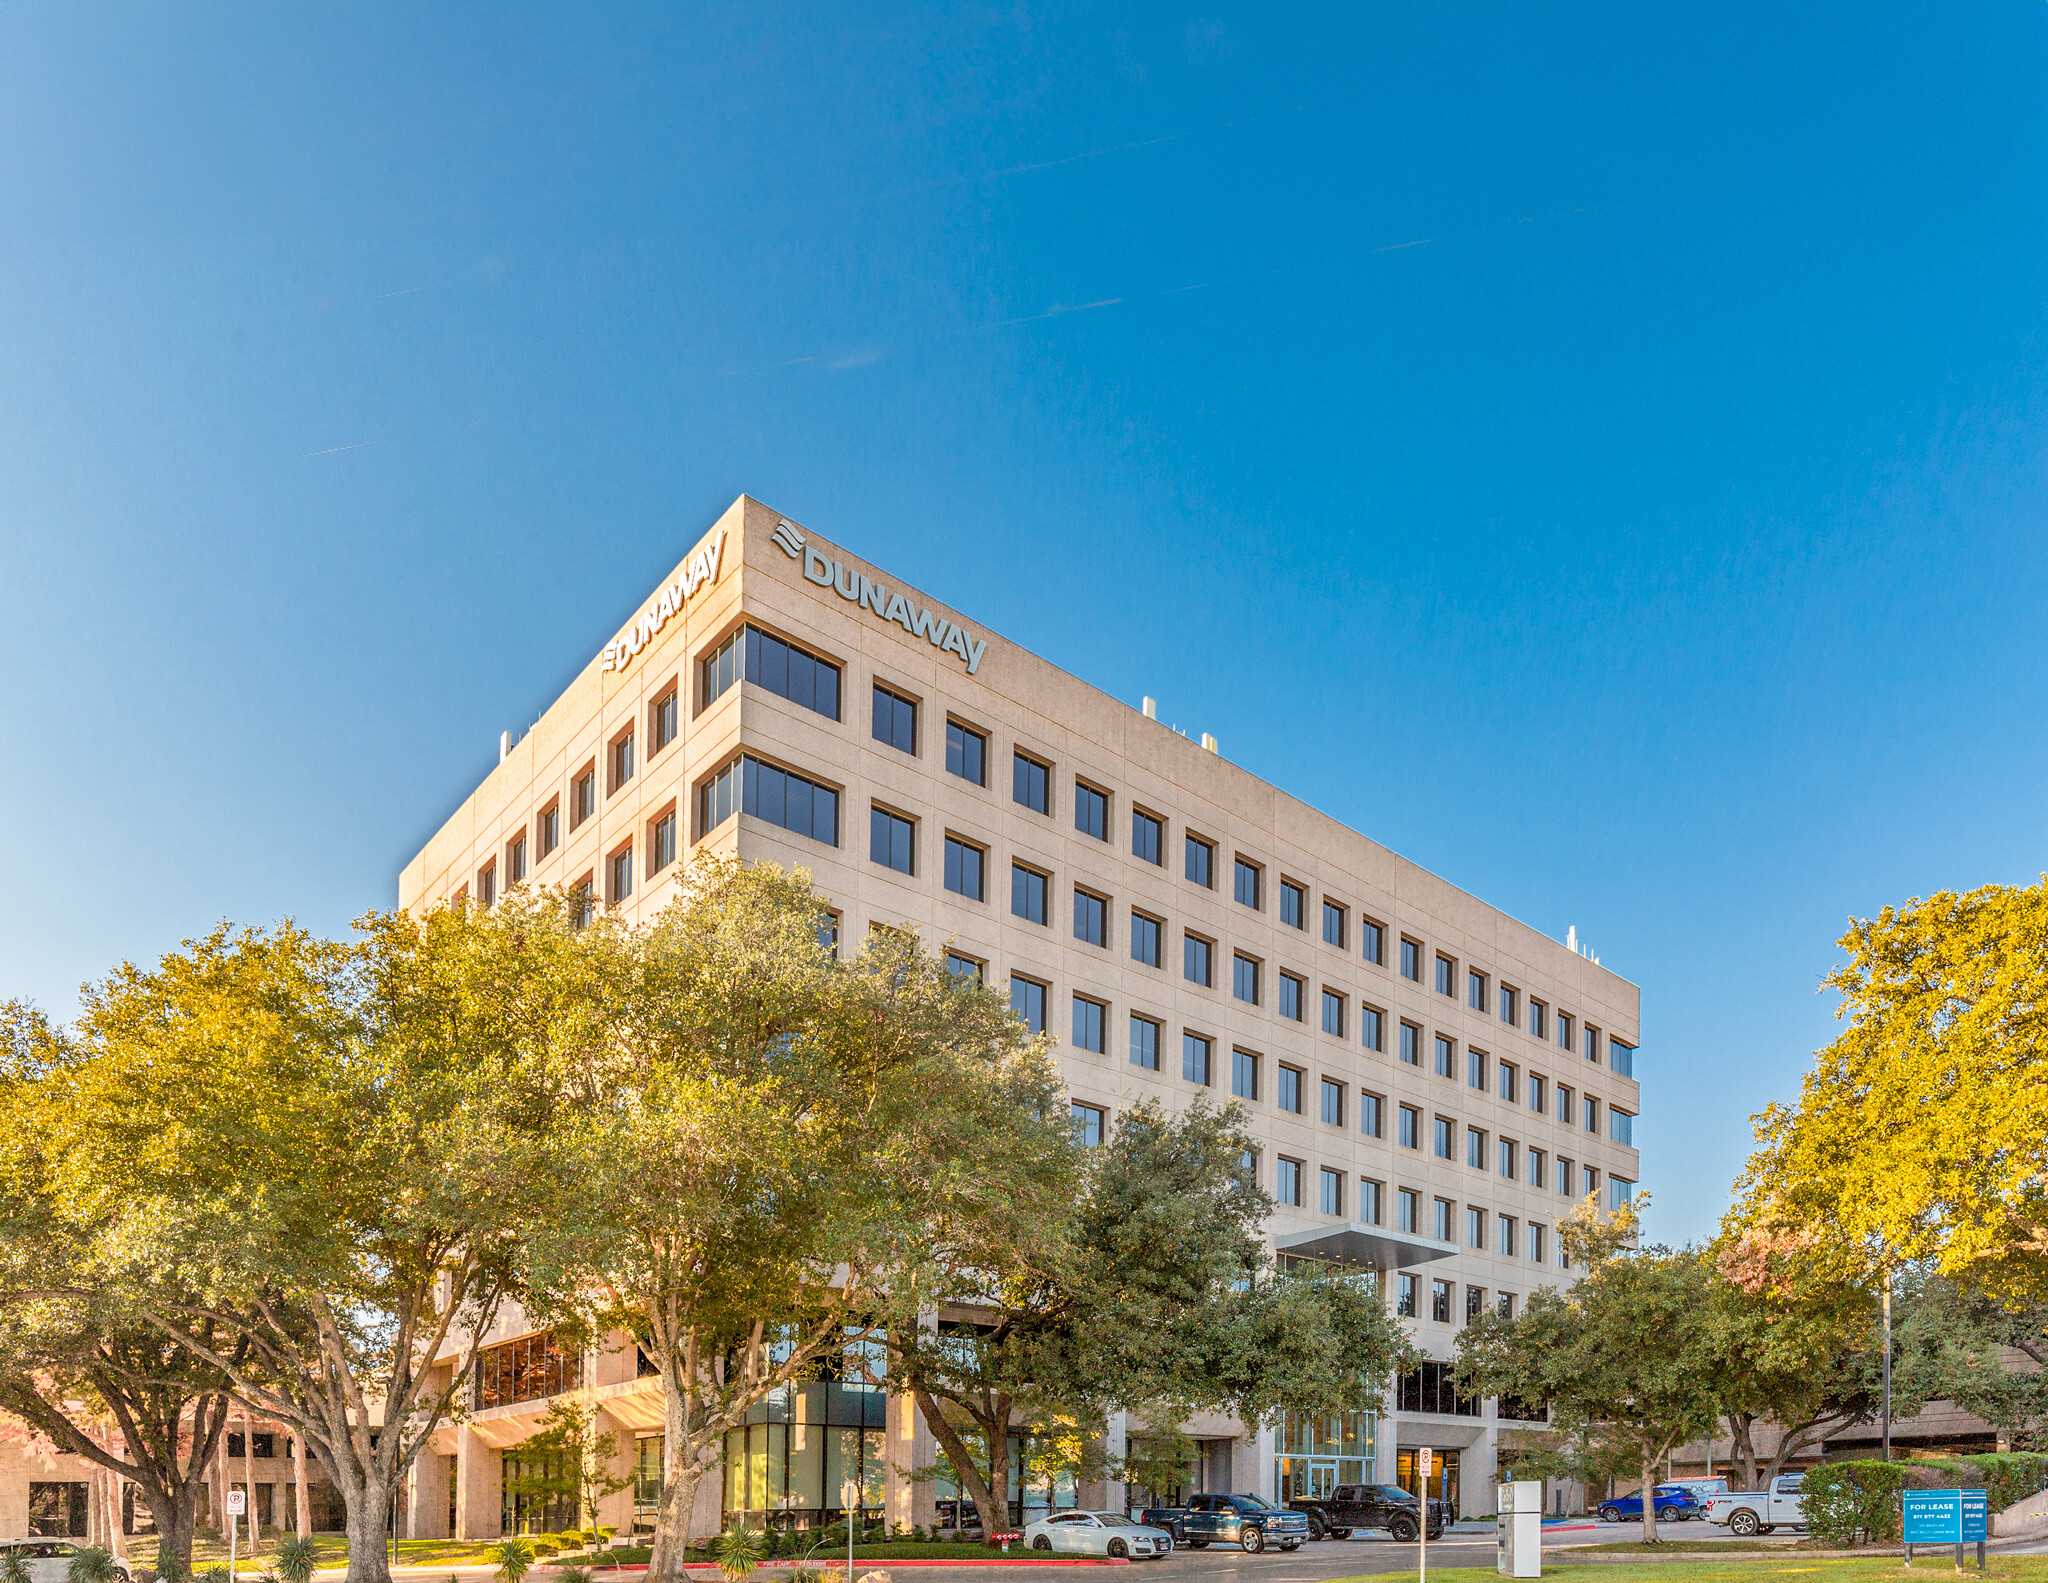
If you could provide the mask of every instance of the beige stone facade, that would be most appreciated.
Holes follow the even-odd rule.
[[[1281,791],[1129,704],[1110,697],[760,503],[744,496],[721,517],[603,655],[594,658],[402,872],[399,901],[408,907],[504,892],[523,860],[527,882],[579,884],[637,920],[659,912],[684,861],[697,846],[808,870],[839,912],[842,943],[879,926],[910,926],[1042,1005],[1075,1102],[1113,1118],[1133,1102],[1245,1094],[1268,1190],[1299,1183],[1270,1225],[1276,1249],[1367,1263],[1417,1284],[1416,1340],[1444,1360],[1467,1308],[1563,1280],[1551,1228],[1586,1191],[1640,1180],[1627,1125],[1637,1111],[1638,990],[1623,979]],[[1404,1448],[1459,1450],[1464,1511],[1490,1512],[1495,1412],[1447,1413],[1434,1376],[1370,1410],[1375,1434],[1364,1477],[1396,1478]],[[423,1470],[414,1533],[431,1534],[452,1477],[461,1532],[487,1534],[498,1517],[487,1453],[502,1442],[486,1413],[446,1433],[439,1495]],[[706,664],[743,627],[837,669],[837,718],[786,697],[787,680],[707,685]],[[1204,1425],[1203,1485],[1275,1494],[1280,1476],[1328,1478],[1324,1455],[1282,1465],[1284,1426]],[[798,832],[751,812],[721,817],[715,778],[742,753],[754,759],[763,808],[792,774],[833,794],[837,828]],[[613,1381],[620,1428],[659,1427],[646,1382]],[[980,899],[948,888],[947,841],[979,856]],[[949,725],[982,742],[981,784],[949,768]],[[890,1482],[891,1518],[926,1521],[931,1487]],[[929,1463],[928,1436],[892,1401],[887,1434]],[[1157,931],[1157,966],[1134,958],[1134,937]],[[1134,814],[1157,822],[1157,853],[1142,852]],[[1045,784],[1044,811],[1019,801],[1018,755],[1032,796]],[[675,859],[655,864],[672,814]],[[1448,1284],[1449,1318],[1438,1318],[1436,1282]],[[657,745],[671,695],[675,737]],[[1273,678],[1275,697],[1300,690],[1284,673]],[[878,726],[874,689],[891,695]],[[1156,1069],[1138,1058],[1156,1037]],[[741,803],[746,771],[727,783]]]

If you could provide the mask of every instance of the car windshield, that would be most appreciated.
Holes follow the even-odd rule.
[[[1120,1514],[1108,1513],[1097,1514],[1099,1522],[1105,1526],[1121,1527],[1126,1526],[1141,1526],[1129,1518]]]
[[[1417,1498],[1407,1490],[1393,1486],[1381,1486],[1380,1491],[1381,1496],[1388,1501],[1414,1504]]]
[[[1262,1498],[1252,1495],[1242,1495],[1234,1498],[1239,1506],[1247,1509],[1258,1510],[1267,1510],[1272,1509]]]

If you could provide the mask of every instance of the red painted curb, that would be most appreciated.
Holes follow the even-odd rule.
[[[921,1559],[879,1560],[854,1564],[865,1570],[885,1570],[908,1567],[1064,1566],[1128,1566],[1134,1564],[1127,1558],[1042,1558],[1035,1556],[1011,1557],[994,1556],[984,1559]],[[844,1561],[810,1561],[799,1563],[779,1559],[757,1564],[757,1570],[782,1569],[801,1564],[829,1574],[843,1567]],[[649,1570],[645,1564],[600,1569],[594,1577],[643,1573]],[[687,1572],[717,1571],[717,1563],[685,1563]]]

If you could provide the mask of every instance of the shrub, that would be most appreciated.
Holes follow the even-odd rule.
[[[751,1574],[762,1557],[763,1541],[761,1533],[738,1524],[720,1536],[712,1545],[712,1552],[719,1565],[721,1573],[730,1583],[737,1583]]]
[[[103,1547],[87,1545],[74,1552],[68,1567],[68,1583],[117,1583],[123,1574],[110,1551]]]
[[[1968,1458],[1946,1459],[1919,1465],[1939,1470],[1946,1486],[1986,1489],[1989,1510],[1998,1512],[2048,1487],[2048,1453],[1989,1453]]]
[[[495,1575],[504,1583],[520,1583],[532,1566],[535,1556],[535,1549],[532,1540],[523,1536],[507,1538],[499,1544],[487,1548],[486,1554],[497,1563]]]
[[[1823,1464],[1807,1471],[1801,1491],[1809,1535],[1824,1545],[1853,1545],[1861,1540],[1871,1542],[1896,1541],[1900,1535],[1900,1492],[1908,1484],[1905,1464],[1876,1461],[1845,1461]]]
[[[200,1583],[231,1583],[229,1570],[224,1564],[216,1563],[208,1568],[200,1577]]]
[[[309,1583],[318,1563],[316,1542],[309,1536],[287,1534],[279,1541],[275,1568],[283,1583]]]
[[[593,1583],[593,1575],[590,1569],[581,1566],[569,1565],[558,1569],[555,1575],[558,1583]]]
[[[32,1583],[32,1575],[26,1557],[19,1548],[10,1547],[0,1551],[0,1583]]]

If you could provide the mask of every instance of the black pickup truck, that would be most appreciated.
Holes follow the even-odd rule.
[[[1414,1542],[1421,1527],[1417,1497],[1396,1485],[1337,1485],[1328,1497],[1290,1499],[1287,1508],[1307,1517],[1310,1539],[1347,1538],[1355,1530],[1384,1529],[1399,1543]],[[1429,1502],[1429,1538],[1433,1541],[1441,1537],[1447,1518],[1442,1500],[1432,1497]]]
[[[1193,1496],[1184,1507],[1146,1509],[1139,1518],[1143,1524],[1168,1531],[1176,1541],[1198,1551],[1211,1543],[1234,1544],[1251,1554],[1271,1546],[1284,1551],[1295,1551],[1309,1536],[1307,1521],[1298,1513],[1274,1507],[1252,1495],[1205,1494]]]

